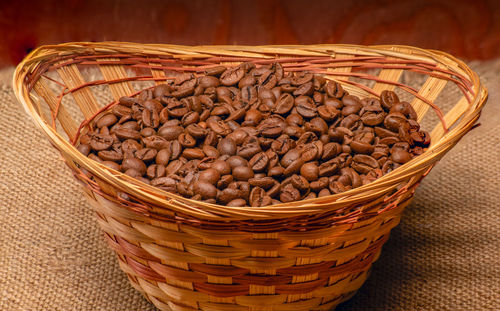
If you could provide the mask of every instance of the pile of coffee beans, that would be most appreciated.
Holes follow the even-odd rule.
[[[262,206],[326,196],[343,192],[371,182],[422,153],[430,142],[429,133],[420,130],[415,111],[409,103],[400,100],[393,91],[384,91],[379,98],[359,98],[349,94],[337,83],[308,72],[287,73],[279,63],[257,67],[254,63],[244,63],[236,67],[217,66],[206,70],[202,76],[184,72],[165,84],[142,91],[137,97],[122,97],[118,104],[96,117],[88,132],[80,138],[79,151],[96,161],[148,184],[185,197],[230,206]]]

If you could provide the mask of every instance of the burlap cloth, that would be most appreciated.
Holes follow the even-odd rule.
[[[500,197],[500,60],[471,64],[479,73],[491,93],[489,102],[484,110],[480,127],[474,130],[451,151],[422,183],[412,204],[406,211],[400,225],[395,228],[379,259],[374,265],[372,275],[355,297],[337,308],[342,311],[367,310],[498,310],[500,303],[500,211],[498,204]],[[4,70],[0,75],[0,310],[155,310],[133,287],[118,267],[114,254],[107,247],[91,212],[75,182],[57,154],[15,100],[10,83],[12,70]]]

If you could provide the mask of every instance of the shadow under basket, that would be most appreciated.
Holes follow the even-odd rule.
[[[488,94],[475,73],[462,62],[445,53],[404,46],[313,45],[309,46],[200,46],[150,45],[116,42],[72,43],[41,47],[33,51],[17,68],[14,78],[15,94],[34,121],[58,150],[82,187],[111,248],[116,252],[121,269],[126,273],[132,285],[161,310],[241,311],[246,310],[333,310],[336,305],[352,297],[367,278],[372,263],[376,260],[393,227],[398,224],[404,207],[408,205],[419,182],[442,157],[475,125]],[[259,66],[279,61],[287,71],[310,71],[339,82],[351,94],[359,96],[378,96],[384,90],[393,90],[404,100],[412,104],[424,129],[431,131],[432,145],[421,155],[370,184],[336,195],[259,208],[222,206],[187,199],[150,186],[104,166],[84,156],[74,147],[89,121],[121,97],[136,94],[142,89],[163,83],[180,72],[202,73],[208,67],[216,65],[236,66],[249,60]],[[132,200],[123,200],[119,193],[126,193]]]

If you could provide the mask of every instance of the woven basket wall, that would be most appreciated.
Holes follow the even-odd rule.
[[[393,227],[397,225],[404,207],[408,205],[419,182],[440,159],[475,125],[488,94],[476,74],[460,61],[445,53],[404,46],[382,46],[370,47],[346,45],[286,46],[210,46],[196,47],[106,42],[102,43],[73,43],[37,48],[17,68],[14,79],[15,94],[37,125],[59,151],[83,189],[111,248],[116,252],[120,266],[127,275],[132,285],[161,310],[295,310],[332,310],[337,304],[350,298],[367,278],[371,265],[377,258]],[[340,82],[349,93],[360,96],[378,96],[382,90],[393,90],[413,105],[426,130],[431,131],[432,145],[425,153],[372,183],[337,195],[261,208],[229,207],[190,200],[149,186],[91,160],[79,153],[74,146],[90,120],[121,97],[138,93],[141,89],[159,84],[182,71],[202,73],[205,68],[219,64],[234,66],[244,61],[252,61],[259,65],[279,61],[289,71],[308,70]],[[440,94],[459,89],[454,106],[446,106],[440,102]],[[119,191],[128,194],[133,201],[125,201],[118,196]],[[105,92],[107,96],[96,96],[96,91]]]

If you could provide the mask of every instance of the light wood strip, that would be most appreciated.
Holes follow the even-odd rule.
[[[418,94],[424,98],[432,102],[437,98],[446,85],[448,81],[433,77],[429,77],[419,90]],[[428,104],[416,97],[411,103],[417,114],[418,118],[419,123],[421,121],[430,107]]]
[[[128,77],[125,70],[123,66],[119,65],[98,65],[104,77],[107,81],[119,79]],[[128,96],[134,92],[132,87],[128,81],[123,82],[113,83],[109,84],[110,89],[115,101],[117,101],[120,97],[124,96]],[[120,60],[116,58],[105,58],[100,61],[115,61]]]
[[[53,113],[57,108],[57,97],[49,87],[47,82],[42,78],[34,85],[34,89],[37,94],[45,100],[50,109]],[[61,124],[62,127],[65,132],[70,138],[74,137],[78,128],[75,122],[69,113],[66,109],[61,103],[58,109],[58,113],[57,118]]]
[[[86,119],[88,119],[93,116],[95,112],[99,109],[99,104],[89,87],[84,87],[72,92],[72,95]],[[75,64],[73,64],[58,68],[57,71],[61,78],[69,89],[77,88],[86,83],[86,82]]]

